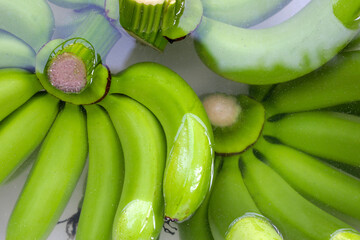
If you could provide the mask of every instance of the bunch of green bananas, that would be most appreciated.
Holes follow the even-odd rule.
[[[0,140],[2,148],[0,155],[0,183],[6,181],[22,163],[27,156],[41,144],[40,151],[10,218],[7,229],[7,239],[46,239],[57,222],[73,191],[86,162],[87,153],[89,152],[89,169],[82,211],[80,215],[77,239],[125,239],[155,239],[159,236],[164,220],[182,221],[190,217],[202,202],[210,187],[212,172],[213,155],[212,145],[213,139],[211,127],[202,103],[190,86],[177,74],[164,66],[153,63],[138,63],[115,75],[111,76],[108,70],[102,63],[91,43],[83,39],[78,38],[64,41],[59,39],[47,43],[38,53],[36,59],[36,74],[18,69],[2,69],[0,73],[1,105]]]
[[[341,239],[356,240],[360,239],[360,173],[360,117],[359,113],[360,93],[360,53],[354,44],[319,69],[293,81],[270,86],[251,86],[250,96],[231,96],[217,93],[207,96],[202,100],[214,129],[214,150],[219,155],[214,185],[201,208],[192,218],[180,225],[180,234],[182,239],[282,239]],[[257,219],[261,224],[252,219]]]

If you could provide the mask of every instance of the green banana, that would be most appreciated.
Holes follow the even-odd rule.
[[[350,0],[313,0],[294,17],[278,25],[267,29],[245,29],[219,22],[210,18],[204,17],[194,36],[196,51],[204,63],[217,74],[234,81],[257,85],[283,82],[300,77],[316,69],[334,57],[357,33],[358,23],[357,19],[360,14],[360,2]],[[348,6],[343,9],[343,5]]]
[[[269,117],[280,113],[284,113],[311,110],[333,106],[348,103],[355,101],[360,101],[360,88],[356,87],[360,84],[360,75],[358,70],[360,67],[360,51],[353,51],[349,52],[340,52],[335,58],[319,69],[305,76],[290,82],[278,84],[272,91],[269,97],[263,103]]]
[[[322,158],[328,159],[337,162],[344,163],[360,167],[360,140],[358,136],[360,136],[360,117],[341,113],[323,112],[316,111],[314,112],[306,112],[290,114],[277,121],[269,122],[265,123],[264,132],[264,136],[271,136],[276,138],[285,144]]]
[[[204,16],[222,22],[241,27],[249,27],[256,24],[261,22],[280,10],[288,4],[290,0],[274,0],[270,1],[264,0],[225,0],[221,1],[211,0],[202,0],[203,5],[204,9]]]
[[[35,75],[23,70],[13,68],[15,69],[1,69],[0,72],[0,121],[28,100],[29,98],[42,89],[42,87]]]
[[[83,202],[79,221],[76,235],[76,239],[92,240],[111,239],[112,233],[112,227],[123,184],[124,171],[123,154],[119,139],[112,123],[107,113],[99,105],[89,105],[85,107],[87,115],[88,140],[89,148],[89,167],[87,179],[85,196]]]
[[[358,204],[360,197],[360,182],[359,180],[332,167],[309,155],[283,145],[269,143],[262,138],[256,145],[256,149],[264,156],[263,161],[266,163],[286,180],[291,186],[305,197],[322,208],[335,215],[339,212],[355,219],[359,224],[360,220],[360,205]]]
[[[241,171],[246,185],[257,206],[263,214],[270,218],[273,223],[279,228],[285,239],[300,240],[308,239],[315,240],[335,239],[340,240],[355,240],[360,239],[360,234],[353,229],[348,225],[317,207],[305,199],[297,192],[283,179],[274,171],[270,167],[263,163],[254,156],[252,151],[248,151],[242,156],[240,164]]]
[[[214,239],[266,239],[281,240],[282,238],[268,220],[263,217],[257,207],[249,193],[243,181],[241,173],[239,169],[239,159],[241,155],[237,155],[229,157],[224,157],[223,164],[214,184],[210,199],[209,208],[209,222]]]
[[[53,33],[54,25],[54,18],[49,5],[45,0],[14,0],[10,1],[0,1],[0,28],[13,34],[27,43],[37,52],[42,46],[44,44],[50,40]]]
[[[190,86],[177,74],[164,66],[154,63],[140,63],[134,65],[112,77],[112,82],[109,93],[120,93],[128,96],[138,101],[147,107],[159,120],[165,132],[167,144],[167,160],[164,177],[165,216],[174,221],[182,221],[190,217],[196,210],[204,199],[210,187],[212,171],[212,161],[214,156],[212,148],[213,138],[210,124],[202,103]]]
[[[0,68],[22,68],[32,70],[35,66],[35,53],[33,49],[23,41],[8,33],[0,30]]]
[[[209,117],[211,123],[212,123],[214,131],[214,150],[219,154],[227,155],[234,154],[238,154],[250,148],[257,140],[261,134],[265,119],[265,111],[262,105],[256,101],[244,95],[240,95],[236,97],[218,93],[207,95],[203,100],[203,104]]]
[[[201,205],[192,217],[186,221],[178,224],[179,229],[179,233],[180,239],[187,240],[212,240],[213,238],[209,224],[208,219],[208,209],[210,197],[212,189],[206,196],[206,197]],[[222,156],[219,155],[215,157],[214,166],[213,182],[215,181],[219,170],[220,171],[223,160]]]
[[[12,213],[7,227],[6,240],[31,239],[46,239],[57,222],[68,201],[82,171],[85,163],[87,153],[86,122],[84,114],[79,106],[66,104],[64,108],[59,114],[55,121],[42,146],[35,163]]]
[[[164,203],[162,193],[162,184],[166,155],[166,143],[164,134],[160,124],[153,114],[146,108],[132,99],[125,96],[113,96],[109,95],[100,104],[107,110],[118,134],[124,151],[125,171],[124,184],[120,200],[113,224],[113,239],[123,240],[124,239],[157,239],[161,231],[163,223]]]
[[[58,103],[59,101],[48,94],[37,94],[0,123],[0,147],[1,145],[0,158],[1,165],[0,174],[0,184],[7,180],[11,175],[22,163],[36,148],[41,142],[50,128],[58,112]]]

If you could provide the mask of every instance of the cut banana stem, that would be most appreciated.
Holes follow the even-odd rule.
[[[14,68],[12,69],[1,69],[0,72],[0,121],[20,106],[26,102],[29,98],[42,89],[42,87],[35,75],[23,70]]]
[[[359,9],[360,1],[341,0],[337,1],[327,0],[313,0],[294,17],[276,26],[265,29],[246,29],[233,26],[205,17],[196,31],[195,38],[195,46],[198,54],[205,64],[216,73],[231,80],[251,84],[270,84],[288,81],[304,75],[316,69],[328,61],[344,48],[356,34],[358,30],[347,28],[349,24],[353,23],[360,13],[353,19],[348,20],[347,16],[353,16],[353,9]],[[337,8],[342,8],[341,4],[346,4],[348,10],[338,12]]]
[[[222,22],[241,27],[249,27],[256,24],[261,22],[280,10],[288,4],[291,0],[274,0],[270,1],[266,0],[225,0],[221,1],[213,0],[202,0],[203,5],[204,9],[204,16]]]
[[[164,10],[161,29],[162,29],[162,34],[167,38],[173,40],[182,39],[195,30],[200,23],[203,13],[203,8],[201,0],[166,0]]]
[[[163,50],[168,42],[163,36],[161,32],[161,22],[163,14],[164,2],[166,0],[120,0],[119,6],[120,12],[120,23],[123,28],[128,31],[128,33],[143,43],[151,46],[159,50]]]
[[[46,239],[55,226],[63,211],[75,187],[83,169],[86,159],[87,152],[86,125],[85,115],[80,107],[69,104],[66,104],[64,108],[57,117],[41,148],[36,161],[13,211],[8,224],[6,238],[7,240],[30,239]]]
[[[254,144],[261,134],[265,118],[265,111],[262,105],[256,101],[244,95],[240,95],[236,97],[218,93],[207,95],[203,100],[203,103],[210,120],[213,126],[214,131],[214,150],[219,154],[225,155],[238,154],[246,150]]]
[[[240,164],[241,171],[243,175],[245,184],[259,209],[265,215],[276,225],[284,237],[284,239],[300,240],[309,239],[314,240],[335,239],[354,240],[360,237],[359,233],[354,230],[350,226],[322,210],[305,199],[297,192],[283,179],[273,170],[268,166],[260,161],[253,155],[252,151],[248,151],[242,156]]]
[[[29,70],[33,70],[35,66],[35,51],[27,44],[21,40],[14,36],[6,32],[0,30],[0,68],[21,68]]]
[[[59,110],[58,102],[55,98],[48,94],[37,94],[0,123],[0,144],[1,148],[0,155],[0,162],[2,167],[0,169],[0,184],[8,179],[11,175],[36,148],[41,142],[50,128]]]
[[[215,240],[228,239],[282,239],[275,229],[267,219],[263,217],[258,209],[244,184],[239,167],[239,155],[228,157],[224,157],[223,165],[214,183],[213,189],[211,194],[209,206],[209,221],[212,233]]]
[[[190,217],[196,210],[204,199],[210,187],[212,172],[212,161],[214,156],[212,148],[213,138],[210,124],[202,103],[196,94],[186,82],[181,77],[171,70],[161,65],[154,63],[140,63],[132,66],[117,75],[113,76],[110,93],[119,93],[124,94],[138,101],[150,109],[159,120],[165,132],[167,144],[167,160],[164,177],[165,216],[174,221],[182,221]]]
[[[268,117],[281,113],[295,112],[318,109],[356,101],[360,101],[360,73],[360,52],[354,51],[352,52],[343,52],[338,55],[328,63],[319,69],[300,78],[286,83],[279,84],[275,87],[268,98],[264,102]]]
[[[264,135],[274,137],[278,139],[283,143],[316,156],[337,162],[344,163],[355,166],[360,166],[360,135],[360,117],[341,113],[325,112],[309,112],[297,113],[288,115],[277,121],[271,122],[266,122],[264,130]]]
[[[107,95],[110,83],[110,74],[107,68],[101,64],[101,59],[99,59],[93,46],[87,40],[80,38],[65,40],[59,39],[53,40],[46,44],[37,55],[36,60],[36,74],[44,88],[50,93],[63,101],[69,102],[75,104],[91,104],[99,101]]]
[[[211,191],[209,191],[200,207],[199,208],[192,217],[188,220],[178,224],[179,228],[179,233],[180,239],[187,240],[212,240],[213,238],[210,227],[208,219],[208,209]],[[222,156],[217,155],[215,158],[214,165],[214,169],[213,182],[215,181],[218,173],[221,167],[223,161]]]
[[[90,105],[85,107],[87,115],[88,142],[89,146],[89,167],[88,171],[85,195],[82,206],[81,213],[76,234],[76,239],[92,240],[106,240],[111,239],[112,233],[113,222],[119,201],[123,185],[124,171],[124,164],[123,153],[118,136],[109,116],[103,108],[97,105]]]
[[[30,1],[26,0],[14,0],[10,1],[0,1],[0,28],[13,34],[27,43],[37,52],[44,44],[50,40],[54,29],[54,17],[48,2],[44,0],[34,0]]]
[[[269,143],[261,138],[255,147],[263,156],[262,160],[266,163],[279,174],[297,191],[309,200],[316,204],[320,207],[335,215],[339,212],[355,219],[360,223],[360,180],[342,172],[338,169],[332,167],[309,155],[289,147],[282,145]]]
[[[124,239],[157,239],[162,229],[164,212],[164,202],[162,192],[163,173],[166,159],[166,142],[164,134],[160,124],[154,115],[144,106],[132,99],[125,96],[118,96],[110,95],[101,102],[100,104],[106,108],[114,124],[124,150],[125,170],[124,184],[120,200],[113,225],[113,239],[121,240]]]
[[[73,33],[68,37],[69,39],[74,38],[83,38],[90,42],[92,46],[96,49],[96,53],[100,55],[102,59],[105,59],[107,55],[118,40],[120,39],[121,35],[120,33],[112,23],[108,21],[106,17],[96,11],[90,11],[86,17]]]

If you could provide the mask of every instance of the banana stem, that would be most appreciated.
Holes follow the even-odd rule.
[[[81,24],[78,27],[68,38],[83,38],[90,42],[98,54],[104,59],[109,52],[117,41],[118,41],[121,36],[120,32],[110,23],[106,17],[100,14],[95,11],[91,11]]]

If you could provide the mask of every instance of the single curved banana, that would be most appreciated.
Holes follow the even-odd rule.
[[[35,53],[33,49],[27,44],[21,40],[14,36],[6,32],[0,30],[0,68],[23,68],[29,70],[33,70],[35,66]]]
[[[264,129],[264,135],[275,137],[283,143],[313,155],[331,160],[337,162],[345,163],[354,166],[360,166],[360,117],[341,113],[325,112],[315,111],[313,112],[306,112],[290,114],[277,121],[269,122],[266,123]]]
[[[208,209],[211,192],[211,189],[206,196],[206,197],[201,205],[192,217],[186,221],[178,224],[179,229],[179,233],[180,239],[187,240],[212,240],[213,238],[210,227],[208,219]],[[214,164],[214,169],[213,182],[215,181],[219,170],[220,170],[223,161],[223,157],[219,155],[215,157]]]
[[[281,240],[282,238],[268,220],[263,217],[257,207],[247,189],[243,181],[239,166],[239,161],[241,154],[229,157],[224,157],[223,164],[221,169],[214,183],[213,189],[211,194],[209,206],[209,222],[214,239],[218,240],[225,239],[229,240],[232,239],[262,239]]]
[[[86,160],[87,152],[86,120],[82,109],[78,106],[66,104],[64,108],[59,114],[43,143],[35,163],[12,213],[7,227],[6,240],[33,239],[47,239],[48,236],[60,217],[75,187],[83,169]]]
[[[0,28],[13,34],[27,43],[37,52],[42,46],[44,44],[50,40],[54,29],[54,16],[46,0],[13,0],[11,1],[0,1]]]
[[[354,219],[360,224],[360,205],[358,204],[360,197],[360,180],[353,177],[338,170],[307,154],[286,146],[278,144],[272,144],[262,139],[256,144],[255,148],[264,156],[263,161],[267,164],[279,174],[296,190],[309,200],[331,213],[337,216],[339,212]],[[346,221],[346,217],[342,220]]]
[[[157,239],[162,229],[164,212],[164,203],[162,193],[162,188],[163,174],[166,156],[166,142],[164,134],[160,124],[153,114],[145,107],[131,98],[124,96],[116,96],[108,96],[100,103],[108,112],[120,139],[124,151],[125,171],[124,184],[113,225],[113,239],[119,240],[128,239]]]
[[[33,97],[9,116],[0,122],[0,144],[1,148],[0,155],[0,162],[2,167],[0,169],[0,184],[7,180],[11,175],[36,148],[41,142],[47,133],[56,117],[59,109],[58,103],[59,101],[50,95],[40,93]]]
[[[311,110],[333,106],[348,103],[355,101],[360,101],[360,88],[358,87],[360,83],[360,74],[358,70],[360,67],[360,51],[352,51],[350,52],[340,52],[337,56],[322,67],[315,71],[298,79],[284,83],[279,84],[274,87],[269,96],[264,102],[264,106],[266,109],[268,116],[271,116],[282,113],[295,112]]]
[[[42,87],[35,75],[28,72],[24,70],[20,69],[12,68],[14,69],[1,69],[0,72],[0,121],[20,106],[26,102],[29,98],[42,89]]]
[[[161,65],[154,63],[140,63],[132,66],[116,75],[112,77],[112,82],[109,93],[119,93],[124,94],[138,101],[147,107],[159,120],[165,132],[167,144],[167,158],[164,179],[165,217],[175,221],[182,221],[190,217],[196,210],[204,199],[210,187],[212,172],[212,161],[214,156],[212,147],[213,139],[211,128],[209,121],[203,106],[196,94],[191,88],[181,77],[171,70]]]
[[[280,10],[287,5],[291,1],[287,0],[275,0],[271,1],[263,0],[225,0],[221,1],[211,0],[202,0],[203,5],[204,9],[204,16],[222,22],[241,27],[249,27],[256,24],[261,22]]]
[[[204,63],[216,73],[231,80],[251,84],[270,84],[288,81],[304,75],[316,69],[331,59],[342,49],[346,46],[357,33],[360,2],[348,0],[313,0],[294,17],[276,26],[265,29],[245,29],[219,22],[210,18],[204,17],[194,36],[196,51]]]
[[[240,164],[241,171],[246,185],[257,206],[263,214],[267,216],[279,229],[285,239],[300,240],[308,239],[315,240],[323,240],[328,239],[335,240],[356,240],[360,238],[360,234],[355,230],[345,223],[317,207],[305,199],[297,192],[283,179],[273,170],[254,156],[252,151],[248,151],[242,156]]]
[[[92,240],[106,240],[111,239],[113,222],[119,201],[123,185],[124,171],[124,167],[123,152],[115,129],[106,111],[96,104],[86,106],[89,152],[89,166],[87,178],[86,189],[77,230],[76,235],[76,239]]]

